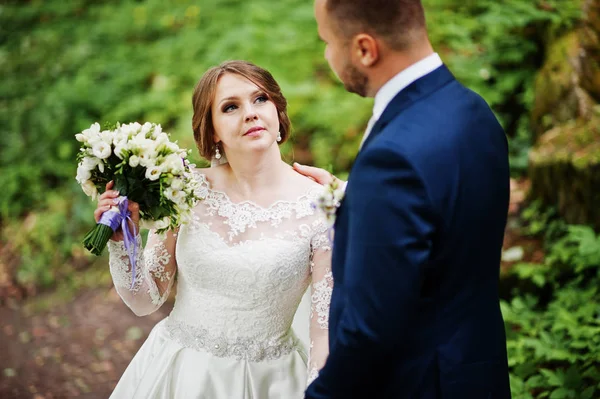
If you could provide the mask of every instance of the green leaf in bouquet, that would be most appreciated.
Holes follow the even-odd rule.
[[[119,122],[110,122],[106,121],[101,124],[101,129],[104,130],[114,130],[118,128],[119,126]]]
[[[130,199],[129,187],[129,183],[126,175],[124,174],[115,174],[114,179],[114,184],[113,189],[119,192],[121,196],[126,196]]]
[[[163,208],[160,206],[156,205],[150,208],[150,212],[152,216],[152,218],[156,220],[160,219],[165,216],[167,216],[163,214],[165,213]]]

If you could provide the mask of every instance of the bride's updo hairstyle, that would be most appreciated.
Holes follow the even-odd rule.
[[[214,128],[212,122],[212,107],[219,79],[227,73],[239,75],[249,80],[261,89],[276,106],[280,126],[281,140],[278,144],[285,142],[290,134],[291,123],[287,114],[287,101],[283,95],[279,86],[270,72],[247,61],[228,61],[206,71],[196,86],[192,98],[193,112],[192,125],[195,141],[201,156],[210,160],[215,151],[216,145],[214,141]]]

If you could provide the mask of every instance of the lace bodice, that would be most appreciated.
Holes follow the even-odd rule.
[[[327,353],[327,333],[329,305],[332,287],[329,226],[323,216],[313,207],[321,188],[315,185],[299,197],[277,201],[266,208],[250,202],[233,203],[225,193],[211,189],[205,175],[197,173],[201,191],[198,195],[203,199],[194,210],[193,220],[176,232],[170,232],[161,238],[151,232],[145,250],[139,251],[136,284],[131,288],[131,270],[122,242],[109,242],[111,273],[117,290],[126,304],[138,315],[151,313],[160,307],[166,298],[177,274],[177,297],[173,310],[164,325],[171,337],[185,346],[209,351],[216,355],[258,361],[276,358],[294,349],[298,343],[291,331],[293,317],[305,291],[312,281],[310,326],[311,348],[309,359],[309,379],[315,378],[318,368],[323,366]]]

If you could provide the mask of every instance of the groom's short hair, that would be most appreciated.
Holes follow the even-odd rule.
[[[404,50],[410,47],[414,42],[419,40],[426,35],[426,24],[425,15],[421,0],[326,0],[326,9],[328,14],[333,21],[337,30],[341,32],[344,37],[348,39],[359,33],[367,33],[381,38],[387,45],[396,50]]]

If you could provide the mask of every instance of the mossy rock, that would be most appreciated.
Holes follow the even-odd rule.
[[[581,48],[579,31],[573,31],[561,37],[549,46],[546,60],[535,81],[535,100],[532,112],[532,121],[534,133],[536,139],[548,130],[574,119],[584,116],[594,102],[586,91],[579,86],[580,61],[580,52]]]
[[[592,115],[594,105],[600,102],[600,0],[583,0],[581,4],[582,10],[581,22],[570,32],[557,38],[551,38],[546,45],[546,59],[536,78],[534,90],[535,94],[535,99],[532,111],[532,124],[535,141],[547,131],[562,125],[568,121],[580,118],[589,119]]]
[[[566,123],[549,131],[542,136],[536,146],[530,153],[529,157],[531,185],[530,197],[541,200],[547,205],[554,206],[567,222],[575,224],[590,224],[600,229],[600,111],[597,106],[594,116],[590,119],[580,119]]]
[[[598,102],[600,102],[600,0],[587,0],[584,5],[584,14],[583,25],[580,30],[579,39],[583,50],[580,54],[581,62],[581,86]]]

